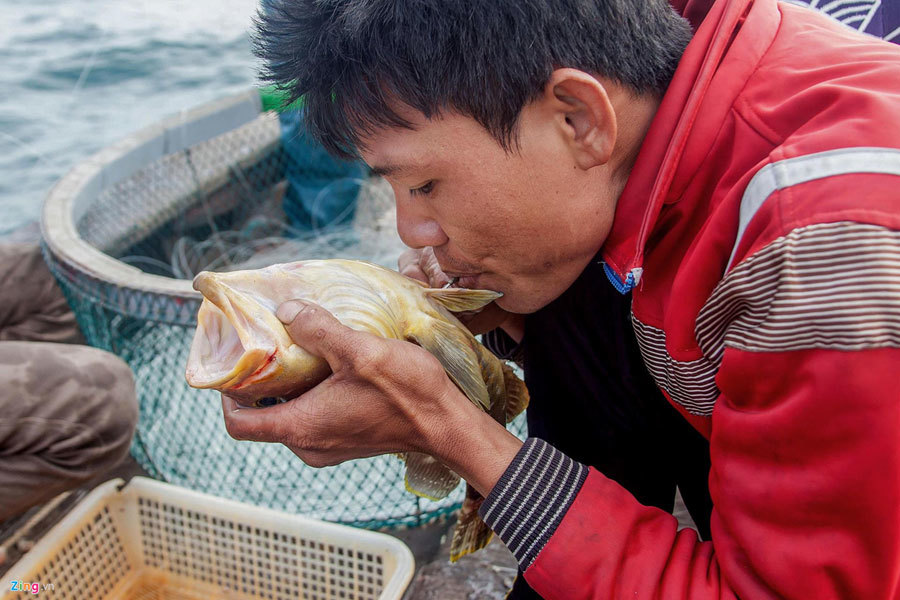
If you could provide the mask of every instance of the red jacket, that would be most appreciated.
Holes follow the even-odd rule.
[[[900,388],[894,380],[900,366],[900,47],[855,33],[815,12],[770,0],[716,2],[690,43],[651,127],[622,197],[603,253],[611,280],[624,291],[633,287],[633,321],[647,367],[674,406],[711,441],[712,541],[702,542],[663,511],[642,506],[619,485],[531,438],[486,501],[481,513],[519,559],[530,585],[547,599],[612,598],[738,598],[857,599],[900,598]]]

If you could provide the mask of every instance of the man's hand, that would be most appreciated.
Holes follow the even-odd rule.
[[[407,249],[398,257],[398,270],[403,275],[423,282],[434,288],[442,287],[450,282],[450,278],[442,270],[435,255],[432,247],[425,247],[420,249]]]
[[[418,451],[435,456],[485,493],[489,492],[522,443],[469,401],[449,379],[437,359],[421,348],[408,342],[386,339],[346,327],[320,306],[290,300],[276,312],[296,344],[327,360],[333,372],[326,380],[304,394],[285,403],[261,409],[242,407],[225,394],[222,398],[226,429],[236,439],[284,443],[308,465],[317,467],[337,464],[346,460],[394,452]]]
[[[524,320],[522,316],[507,312],[493,302],[478,311],[469,311],[453,314],[474,334],[481,334],[496,328],[501,327],[517,341],[521,341],[523,333],[523,324]],[[408,249],[401,254],[398,260],[399,272],[406,276],[423,282],[434,288],[442,287],[450,281],[449,277],[443,272],[431,247],[426,247],[421,249]]]

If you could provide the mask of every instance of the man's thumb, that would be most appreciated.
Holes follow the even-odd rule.
[[[353,332],[334,317],[330,312],[318,305],[298,300],[289,300],[280,305],[275,313],[277,318],[283,323],[289,335],[296,344],[312,354],[324,358],[334,370],[352,351],[352,344],[348,338]]]
[[[290,325],[301,311],[308,306],[306,303],[296,300],[290,300],[281,304],[275,313],[277,318],[286,325]]]

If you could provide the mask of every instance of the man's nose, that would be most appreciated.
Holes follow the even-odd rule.
[[[397,227],[399,235],[404,244],[411,248],[419,249],[427,246],[440,247],[448,241],[448,237],[435,219],[424,212],[409,206],[408,202],[397,201]]]

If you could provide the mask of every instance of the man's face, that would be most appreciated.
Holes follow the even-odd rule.
[[[453,113],[429,119],[411,110],[401,114],[414,124],[414,129],[394,128],[381,130],[365,139],[364,160],[389,181],[395,193],[399,234],[404,243],[413,248],[432,246],[443,270],[451,277],[458,276],[461,287],[491,289],[505,294],[498,302],[501,308],[518,313],[532,313],[558,297],[571,285],[600,248],[611,228],[616,196],[605,189],[603,168],[579,169],[569,149],[560,121],[549,117],[539,106],[529,105],[520,116],[518,151],[507,153],[485,129],[473,119]]]

